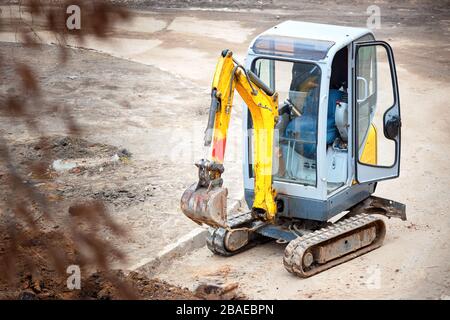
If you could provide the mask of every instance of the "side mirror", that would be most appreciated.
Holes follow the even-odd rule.
[[[384,133],[387,138],[393,140],[398,136],[399,130],[401,126],[401,122],[398,116],[393,116],[386,121],[384,125]]]

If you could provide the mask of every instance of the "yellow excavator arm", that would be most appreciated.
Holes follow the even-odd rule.
[[[199,181],[186,190],[181,199],[181,209],[190,218],[198,223],[205,223],[209,225],[226,227],[226,200],[227,190],[222,187],[221,175],[224,170],[223,165],[227,135],[232,108],[235,88],[250,110],[253,126],[252,132],[254,139],[253,152],[253,165],[255,198],[253,203],[252,212],[255,216],[267,221],[273,220],[277,211],[275,200],[275,192],[272,187],[272,163],[274,130],[278,115],[278,94],[268,87],[253,73],[245,68],[232,58],[232,51],[224,50],[219,58],[212,85],[211,104],[207,128],[205,132],[205,146],[212,145],[211,161],[203,159],[195,164],[199,169]]]

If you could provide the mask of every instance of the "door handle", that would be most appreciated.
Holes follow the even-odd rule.
[[[357,79],[357,81],[363,81],[364,85],[364,98],[362,99],[357,99],[357,102],[360,103],[364,102],[368,97],[368,85],[367,80],[363,77],[359,76],[355,79]],[[358,95],[360,95],[360,92],[358,92]]]

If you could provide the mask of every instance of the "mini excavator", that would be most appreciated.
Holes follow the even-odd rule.
[[[286,245],[283,262],[286,269],[299,277],[306,278],[382,246],[386,231],[383,217],[406,219],[405,205],[373,195],[379,181],[398,177],[400,170],[400,132],[401,126],[399,94],[393,52],[388,43],[376,40],[369,29],[290,21],[286,21],[258,35],[250,44],[245,67],[235,60],[230,50],[221,51],[212,83],[211,102],[204,143],[211,148],[211,157],[196,162],[200,178],[183,193],[181,201],[182,212],[196,223],[210,226],[206,244],[213,253],[224,256],[231,256],[272,238]],[[227,135],[235,90],[245,102],[243,121],[244,141],[243,167],[245,199],[250,211],[227,216],[227,188],[223,187],[224,159]]]

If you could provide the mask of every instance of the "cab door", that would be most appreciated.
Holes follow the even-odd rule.
[[[400,168],[401,132],[400,103],[396,71],[393,53],[389,44],[383,41],[366,41],[354,43],[353,72],[354,140],[356,179],[359,183],[379,181],[398,177]]]

